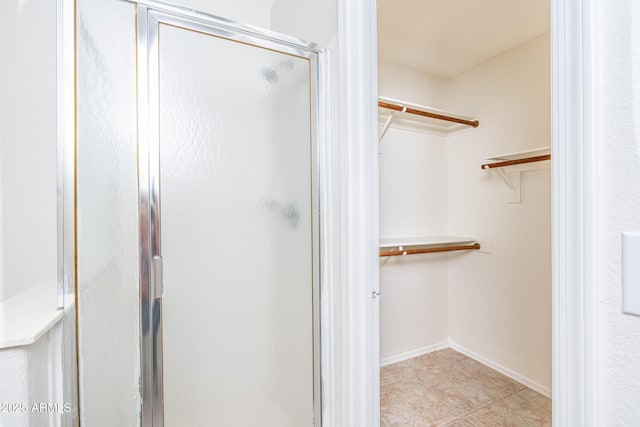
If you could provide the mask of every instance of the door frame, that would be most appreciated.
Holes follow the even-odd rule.
[[[594,24],[597,13],[595,0],[550,0],[551,39],[552,123],[552,348],[553,424],[558,427],[598,425],[597,332],[595,250],[595,208],[594,191],[596,187],[595,145],[596,125],[593,110],[597,72],[593,64],[598,27]],[[379,362],[377,336],[379,329],[379,317],[367,293],[377,290],[378,276],[377,152],[374,148],[377,134],[376,17],[375,2],[339,0],[340,87],[349,88],[340,96],[341,116],[349,118],[341,126],[343,147],[341,184],[343,193],[341,208],[344,232],[341,262],[344,293],[342,301],[346,315],[343,335],[358,348],[344,349],[346,380],[345,425],[379,425]]]
[[[338,198],[339,210],[340,241],[333,244],[340,252],[339,283],[333,284],[340,291],[332,303],[339,311],[339,321],[334,324],[329,334],[335,339],[334,366],[329,367],[335,374],[335,392],[327,396],[326,405],[333,410],[330,426],[376,426],[380,425],[379,346],[379,222],[378,177],[378,116],[377,103],[378,91],[377,68],[377,17],[375,0],[338,0],[337,68],[334,72],[337,79],[336,95],[330,106],[339,116],[331,137],[339,144],[339,175],[335,177],[340,193]]]
[[[557,426],[594,426],[598,424],[598,415],[597,334],[596,255],[596,220],[595,191],[597,187],[596,148],[597,123],[594,109],[596,92],[594,85],[597,80],[597,70],[594,66],[595,45],[598,35],[596,2],[592,0],[551,0],[552,84],[552,331],[553,341],[552,378],[553,400],[553,423]]]

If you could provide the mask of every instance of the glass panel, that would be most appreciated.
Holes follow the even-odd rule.
[[[135,21],[135,8],[127,3],[108,0],[77,0],[77,149],[78,327],[78,346],[81,426],[138,426],[140,417],[139,289],[138,236],[138,213],[136,117],[136,44],[132,26]]]
[[[313,426],[314,347],[313,334],[313,244],[310,63],[305,59],[170,26],[160,25],[160,165],[162,254],[164,261],[163,325],[164,357],[164,409],[166,425]]]

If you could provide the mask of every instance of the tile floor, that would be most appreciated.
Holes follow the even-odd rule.
[[[386,427],[414,426],[419,427],[436,426],[459,427],[486,426],[494,427],[505,426],[523,427],[536,426],[551,426],[551,400],[538,393],[470,358],[451,349],[445,349],[387,366],[381,367],[381,426]]]

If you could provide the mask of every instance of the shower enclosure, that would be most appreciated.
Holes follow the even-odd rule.
[[[170,6],[146,2],[138,4],[138,150],[140,253],[142,420],[144,426],[213,425],[320,426],[319,218],[318,163],[318,50],[298,40]]]

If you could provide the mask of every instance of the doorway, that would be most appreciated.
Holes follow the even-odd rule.
[[[551,421],[551,277],[550,64],[549,5],[538,2],[514,5],[499,1],[477,3],[408,2],[406,11],[392,2],[381,1],[378,10],[380,130],[386,130],[379,143],[381,249],[390,254],[381,261],[381,349],[382,426],[396,418],[385,418],[385,403],[402,393],[395,370],[413,364],[411,385],[423,390],[429,405],[442,396],[442,418],[424,420],[433,426],[453,421],[472,422],[473,417],[490,416],[514,402],[503,400],[526,389],[539,396],[545,410],[536,413],[542,423]],[[433,376],[439,370],[454,379],[449,387]],[[446,122],[432,115],[444,115],[471,123]],[[490,377],[490,385],[479,384],[481,377]],[[430,369],[416,363],[429,359]],[[427,371],[424,377],[415,374],[416,370]],[[429,118],[411,111],[431,113]],[[470,386],[458,387],[466,379]],[[404,407],[415,407],[413,400]]]

